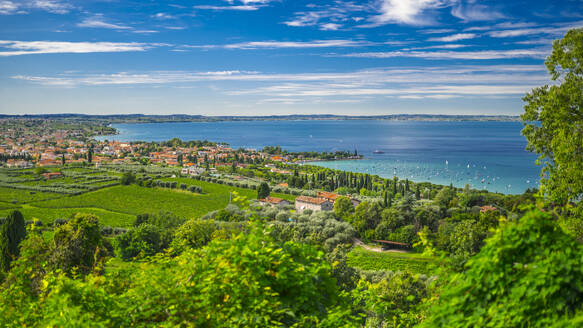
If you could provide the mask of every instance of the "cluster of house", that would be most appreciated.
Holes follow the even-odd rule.
[[[334,203],[338,198],[343,196],[331,192],[319,191],[316,197],[304,196],[298,196],[295,200],[295,206],[296,212],[301,213],[306,210],[319,211],[329,211],[333,210]],[[259,199],[259,202],[264,205],[277,206],[284,206],[289,205],[288,201],[284,199],[276,197],[269,196],[263,199]],[[354,207],[359,206],[360,201],[347,195],[346,197],[350,199]]]

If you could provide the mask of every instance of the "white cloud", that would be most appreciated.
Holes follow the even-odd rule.
[[[60,1],[52,0],[39,0],[17,1],[17,2],[5,0],[0,2],[0,14],[2,15],[23,14],[28,13],[24,10],[29,9],[33,9],[42,10],[50,13],[57,14],[67,14],[73,9],[72,5],[68,3],[64,3]]]
[[[338,30],[342,25],[334,23],[328,23],[320,25],[320,29],[323,30]]]
[[[259,41],[245,42],[221,45],[183,46],[187,48],[204,48],[209,49],[213,48],[236,49],[243,49],[247,50],[256,49],[268,49],[291,48],[318,48],[341,47],[355,47],[372,45],[372,43],[365,41],[344,40],[341,39],[337,40],[324,40],[302,41]]]
[[[579,28],[583,27],[583,22],[574,22],[572,23],[564,24],[547,27],[526,28],[516,29],[497,30],[488,32],[488,35],[495,38],[503,38],[524,36],[545,34],[550,35],[554,35],[558,36],[563,34],[570,29],[575,28]]]
[[[312,10],[298,12],[294,13],[293,18],[284,22],[285,25],[296,27],[311,26],[319,25],[321,30],[323,26],[331,26],[342,25],[351,22],[358,22],[364,19],[364,18],[358,16],[352,17],[353,14],[359,12],[366,12],[372,8],[368,5],[364,5],[352,2],[353,1],[336,1],[331,5],[318,5],[312,4],[306,6]]]
[[[450,1],[446,0],[381,0],[379,10],[380,14],[370,18],[371,24],[365,25],[364,27],[378,26],[390,23],[406,24],[411,25],[426,25],[433,22],[433,19],[426,15],[427,11],[444,7],[450,5]]]
[[[193,7],[193,8],[201,10],[209,10],[222,11],[226,10],[245,11],[254,11],[260,9],[260,6],[250,5],[225,6],[202,5],[198,5]]]
[[[459,34],[455,34],[448,36],[431,38],[427,40],[429,41],[448,42],[453,42],[463,40],[476,38],[477,36],[476,34],[470,33],[457,33]]]
[[[11,1],[0,1],[0,14],[4,15],[8,15],[13,14],[18,10],[19,6],[15,3]]]
[[[549,49],[515,49],[511,50],[495,50],[473,51],[432,51],[428,52],[420,51],[400,51],[354,53],[342,55],[331,55],[334,56],[364,58],[390,58],[405,57],[429,59],[446,60],[453,59],[476,60],[506,59],[513,58],[545,58],[549,53]]]
[[[464,4],[460,1],[458,5],[452,8],[451,13],[454,16],[466,22],[475,21],[488,21],[500,19],[507,17],[498,11],[490,7],[484,5],[471,3]]]
[[[65,14],[69,12],[73,8],[72,5],[58,1],[48,0],[37,0],[32,2],[30,6],[33,8],[41,9],[51,13],[60,14]]]
[[[78,27],[97,28],[116,29],[120,30],[124,30],[131,29],[131,27],[123,25],[105,22],[103,15],[99,14],[89,18],[86,18],[81,22],[77,24]]]
[[[451,33],[456,31],[455,29],[451,29],[445,28],[447,29],[425,29],[417,31],[423,34],[436,34]]]
[[[94,42],[73,42],[51,41],[18,41],[0,40],[0,48],[5,49],[9,49],[9,51],[4,50],[0,50],[0,56],[12,56],[36,54],[76,53],[114,52],[144,51],[155,46],[151,44],[137,43]]]
[[[57,76],[33,76],[17,75],[12,78],[46,85],[85,86],[111,85],[178,84],[206,82],[237,81],[251,84],[239,84],[232,94],[264,94],[273,97],[288,97],[301,94],[306,95],[313,91],[318,95],[346,93],[348,95],[385,93],[384,89],[393,90],[386,92],[397,95],[397,90],[407,93],[425,93],[420,90],[429,90],[428,94],[457,94],[470,93],[473,85],[477,94],[483,91],[488,94],[488,87],[493,87],[489,90],[508,88],[503,93],[524,92],[524,85],[539,85],[547,82],[548,78],[545,69],[539,65],[493,65],[491,66],[463,66],[452,68],[428,67],[387,68],[347,72],[280,74],[269,74],[242,70],[199,72],[177,71],[123,72],[108,74],[67,73]],[[256,87],[255,83],[270,84],[262,87]]]
[[[175,18],[175,17],[169,14],[161,12],[151,16],[154,18],[164,20],[168,19],[172,19]]]

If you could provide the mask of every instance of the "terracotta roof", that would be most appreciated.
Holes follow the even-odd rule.
[[[329,202],[329,200],[325,198],[321,198],[305,196],[298,196],[295,200],[300,202],[309,203],[313,204],[320,205],[326,202]]]
[[[267,197],[263,199],[259,199],[260,202],[264,202],[274,204],[278,204],[285,200],[282,200],[284,199],[280,198],[268,196],[269,197]]]
[[[497,211],[497,208],[489,205],[484,206],[480,207],[480,212],[482,213],[490,211]]]
[[[322,198],[326,198],[330,200],[335,201],[338,197],[342,197],[341,196],[335,193],[322,191],[318,191],[317,196]],[[348,198],[350,198],[349,196]]]

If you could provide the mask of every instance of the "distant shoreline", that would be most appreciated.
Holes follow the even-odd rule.
[[[300,115],[244,116],[219,116],[185,115],[181,114],[175,115],[148,115],[138,114],[104,115],[68,114],[32,114],[14,115],[0,114],[0,119],[32,119],[61,120],[77,122],[79,123],[91,121],[106,124],[151,123],[192,122],[210,122],[233,121],[282,121],[305,120],[332,121],[361,120],[380,120],[403,121],[483,121],[505,122],[508,121],[516,122],[520,121],[520,116],[504,115],[448,115],[426,114],[401,114],[379,115],[342,115],[322,114]]]

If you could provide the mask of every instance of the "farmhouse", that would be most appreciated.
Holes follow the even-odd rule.
[[[259,201],[261,205],[278,206],[285,206],[289,205],[289,202],[288,201],[281,198],[273,197],[269,196],[263,199],[259,199]]]
[[[328,199],[319,197],[299,196],[295,199],[295,207],[297,212],[301,214],[304,210],[309,209],[315,211],[329,211],[333,209],[333,203]]]

